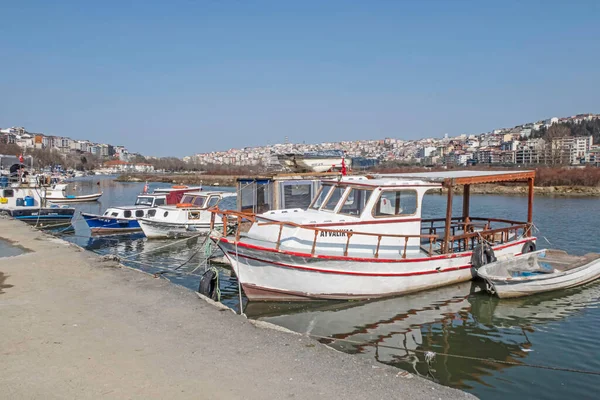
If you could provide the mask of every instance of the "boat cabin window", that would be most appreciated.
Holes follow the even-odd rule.
[[[309,208],[318,209],[319,209],[323,203],[329,193],[332,186],[331,184],[324,184],[319,190],[312,203]]]
[[[360,216],[362,213],[373,191],[374,190],[368,189],[363,189],[351,188],[339,212],[341,214],[345,214],[353,216]]]
[[[407,189],[401,189],[403,190],[383,191],[381,194],[375,206],[373,214],[376,217],[407,216],[416,214],[417,208],[417,193],[415,190]]]
[[[7,198],[11,197],[14,197],[14,190],[12,189],[4,189],[2,198],[3,197]]]
[[[346,190],[348,186],[334,186],[330,192],[330,194],[322,208],[323,210],[334,211],[342,196]]]
[[[200,219],[200,212],[198,211],[192,211],[188,212],[188,219],[191,220],[195,220]]]
[[[205,196],[198,196],[196,197],[195,197],[192,203],[193,204],[198,207],[202,207],[204,205],[206,198]]]
[[[220,199],[220,197],[218,196],[211,196],[209,199],[207,206],[207,208],[210,208],[215,206],[219,203]]]
[[[142,210],[136,210],[135,215],[137,217],[143,217],[144,215],[144,211]]]
[[[194,196],[188,195],[184,195],[181,200],[180,203],[185,204],[192,204],[193,200],[194,200]]]
[[[104,217],[105,216],[109,215],[109,211],[107,211],[104,213]]]
[[[165,205],[165,199],[163,198],[155,198],[155,200],[154,205],[157,206]]]
[[[163,215],[165,217],[167,217],[169,213],[168,211],[165,211]]]
[[[116,212],[114,212],[110,215],[113,217],[117,217],[118,215],[118,213]]]
[[[127,218],[131,218],[132,214],[130,210],[126,210],[125,212],[124,210],[124,217]]]
[[[147,217],[154,217],[156,214],[156,210],[148,210]]]
[[[136,200],[135,205],[153,206],[153,197],[149,196],[138,196]]]

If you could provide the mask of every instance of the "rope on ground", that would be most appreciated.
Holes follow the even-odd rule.
[[[524,363],[494,359],[446,353],[438,353],[428,350],[423,350],[411,349],[388,345],[354,341],[349,339],[345,339],[309,334],[311,338],[333,341],[342,341],[363,346],[368,345],[375,345],[379,347],[411,352],[425,355],[426,362],[430,363],[436,355],[451,357],[475,361],[488,362],[507,365],[520,366],[541,369],[584,374],[600,376],[600,371],[585,370],[563,367]]]
[[[130,259],[130,258],[144,254],[150,253],[164,248],[169,247],[175,244],[190,240],[191,239],[196,238],[203,235],[199,234],[196,234],[198,235],[195,235],[171,242],[164,245],[149,250],[136,253],[130,255],[122,258],[123,259]]]

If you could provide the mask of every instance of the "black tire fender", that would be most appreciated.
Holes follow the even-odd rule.
[[[198,292],[212,299],[212,300],[216,300],[217,298],[216,281],[217,283],[217,272],[211,268],[204,273],[201,278],[199,285]]]
[[[521,253],[524,254],[536,251],[536,246],[535,242],[531,241],[528,241],[523,245]]]

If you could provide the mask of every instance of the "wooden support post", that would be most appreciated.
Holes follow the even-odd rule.
[[[211,232],[214,228],[215,221],[216,211],[212,211],[211,213],[210,226],[210,227]]]
[[[405,237],[404,251],[403,252],[402,258],[404,259],[406,258],[407,248],[409,237]]]
[[[379,255],[379,251],[381,239],[382,238],[381,235],[378,235],[377,248],[376,246],[375,258],[377,259]]]
[[[223,236],[226,237],[227,237],[227,227],[228,223],[227,218],[227,214],[223,214],[222,221],[223,219]]]
[[[469,221],[470,207],[470,187],[469,183],[464,185],[463,196],[463,215],[462,213],[463,221],[466,225],[467,224],[471,221]],[[467,229],[465,224],[465,233]]]
[[[351,232],[347,232],[347,241],[344,253],[344,256],[348,256],[348,251],[350,239],[352,237],[352,233]]]
[[[451,183],[448,187],[448,192],[447,205],[445,225],[444,239],[443,246],[443,253],[449,253],[450,251],[449,247],[452,217],[452,210],[453,190],[453,186]]]
[[[280,246],[281,235],[282,235],[283,224],[281,224],[279,230],[278,237],[276,245],[276,250],[279,250]]]
[[[528,237],[532,236],[533,214],[534,187],[534,179],[533,177],[528,179],[528,217],[527,222],[528,226],[526,234]]]
[[[319,232],[318,229],[315,229],[315,231],[313,243],[312,247],[311,254],[312,255],[314,256],[316,248],[316,243]]]

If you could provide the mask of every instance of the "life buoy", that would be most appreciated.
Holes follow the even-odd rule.
[[[186,208],[193,207],[195,206],[191,203],[179,203],[175,206],[178,208]]]
[[[188,187],[189,186],[181,185],[173,185],[172,188],[175,189],[187,189]]]
[[[523,245],[521,253],[524,254],[536,251],[536,246],[535,242],[531,241],[528,241]]]
[[[203,295],[208,297],[213,300],[220,301],[220,293],[218,281],[218,270],[214,267],[212,267],[203,274],[199,284],[198,292]]]
[[[489,244],[485,243],[480,243],[474,248],[471,259],[471,263],[472,267],[476,270],[482,266],[489,263],[493,262],[497,260],[495,256],[493,248]]]

